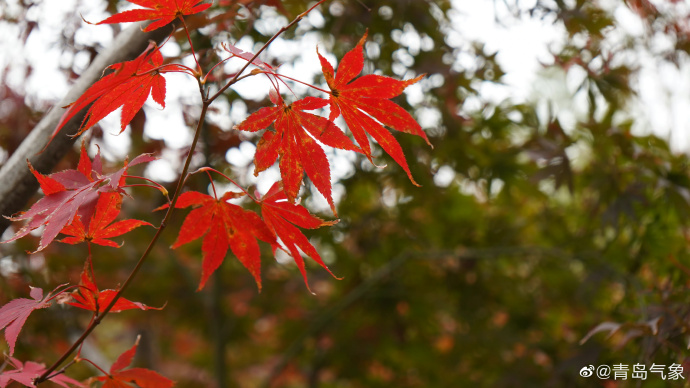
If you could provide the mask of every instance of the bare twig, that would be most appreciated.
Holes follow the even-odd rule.
[[[233,78],[216,93],[208,99],[211,101],[215,100],[219,96],[232,85],[236,83],[240,76],[265,49],[276,39],[283,33],[298,23],[305,16],[318,6],[327,0],[322,0],[317,3],[304,12],[299,15],[292,21],[281,29],[268,40],[240,70]]]

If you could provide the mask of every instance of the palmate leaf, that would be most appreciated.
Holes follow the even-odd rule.
[[[121,354],[111,367],[107,376],[101,376],[96,378],[96,380],[104,382],[102,388],[130,388],[134,386],[142,388],[169,388],[174,386],[175,382],[167,378],[152,370],[141,368],[134,368],[124,369],[131,364],[136,352],[139,341],[138,337],[133,347]]]
[[[113,71],[95,83],[78,99],[66,107],[70,108],[62,116],[53,134],[53,138],[67,122],[79,112],[87,107],[89,107],[86,115],[76,135],[83,133],[118,108],[123,107],[121,115],[121,133],[143,106],[150,95],[155,102],[165,108],[166,83],[162,73],[184,71],[176,65],[167,65],[163,69],[163,58],[157,46],[152,42],[143,53],[134,60],[116,64],[108,67]]]
[[[80,287],[70,295],[73,301],[67,302],[67,304],[80,308],[100,313],[110,304],[117,293],[117,290],[99,290],[94,279],[91,255],[86,260],[81,276]],[[147,310],[151,309],[160,310],[163,308],[156,308],[147,306],[139,302],[133,302],[124,298],[120,297],[110,311],[114,313],[125,310],[136,309]]]
[[[258,196],[260,201],[262,217],[267,226],[280,240],[294,260],[303,276],[305,284],[309,290],[305,266],[300,250],[310,257],[335,277],[323,261],[316,249],[296,226],[303,228],[312,229],[337,223],[324,221],[310,214],[307,209],[300,205],[288,202],[280,182],[276,182],[263,197]],[[273,246],[274,253],[279,246],[277,244]]]
[[[77,216],[82,221],[85,230],[88,230],[101,194],[112,192],[119,193],[123,192],[121,186],[125,184],[125,178],[128,168],[135,165],[152,161],[156,158],[148,154],[143,154],[138,156],[119,170],[110,174],[103,174],[99,151],[92,162],[89,158],[82,143],[81,156],[77,170],[67,170],[51,174],[46,176],[37,172],[29,165],[40,184],[45,196],[38,201],[27,211],[9,219],[13,221],[27,220],[26,225],[22,228],[10,239],[1,243],[7,243],[25,236],[38,227],[45,226],[39,245],[36,251],[40,251],[53,241],[60,231],[72,222]]]
[[[0,330],[5,329],[5,338],[9,346],[9,355],[13,354],[17,338],[21,330],[29,315],[35,310],[49,307],[50,303],[51,293],[44,298],[42,289],[32,287],[30,293],[32,299],[23,298],[19,298],[12,300],[0,308]]]
[[[236,197],[236,193],[228,192],[219,199],[196,191],[191,191],[181,194],[174,208],[195,207],[185,219],[178,236],[172,247],[177,248],[199,238],[203,237],[202,248],[203,254],[202,273],[198,290],[202,289],[210,276],[222,263],[229,248],[253,276],[260,291],[261,288],[260,265],[260,251],[257,238],[271,244],[275,244],[275,237],[256,213],[242,209],[241,207],[227,202],[231,198]],[[159,209],[166,208],[166,205]]]
[[[317,51],[324,76],[331,91],[329,99],[330,107],[330,115],[329,120],[333,121],[341,115],[364,153],[373,164],[369,141],[366,134],[368,133],[404,170],[413,184],[417,185],[413,178],[402,150],[396,139],[383,125],[387,126],[393,129],[422,137],[430,145],[428,138],[420,126],[409,113],[389,99],[400,95],[406,88],[422,79],[424,75],[410,80],[402,81],[379,75],[365,75],[353,80],[363,70],[363,48],[367,35],[365,34],[354,49],[346,53],[339,65],[336,73],[330,63]]]
[[[28,387],[35,387],[33,380],[43,374],[46,370],[45,364],[28,361],[23,363],[12,357],[7,357],[7,363],[16,369],[5,370],[0,373],[0,388],[4,388],[12,381],[14,381]],[[84,387],[84,385],[77,381],[61,373],[47,379],[65,388],[76,387]]]
[[[314,139],[316,139],[330,147],[361,152],[341,130],[329,120],[304,111],[319,109],[327,105],[327,101],[313,97],[307,97],[286,106],[281,96],[272,91],[270,97],[276,106],[263,108],[252,114],[243,122],[234,128],[255,133],[273,123],[276,132],[266,131],[257,147],[255,159],[255,175],[272,166],[278,157],[280,169],[285,191],[289,200],[294,203],[305,172],[315,186],[327,200],[335,214],[335,206],[333,202],[331,191],[330,168],[326,155],[321,147]]]
[[[95,24],[108,24],[149,20],[154,21],[143,29],[144,32],[152,31],[166,25],[175,19],[182,16],[195,14],[203,11],[212,6],[212,3],[199,4],[204,0],[127,0],[132,3],[149,9],[137,9],[121,12]]]
[[[116,237],[128,232],[138,227],[146,225],[153,226],[149,223],[144,221],[133,219],[124,220],[111,224],[120,212],[122,201],[122,195],[118,192],[109,192],[100,194],[93,214],[87,228],[78,216],[67,226],[59,232],[70,236],[58,241],[70,244],[76,244],[85,242],[118,248],[122,245],[107,239],[109,238]]]

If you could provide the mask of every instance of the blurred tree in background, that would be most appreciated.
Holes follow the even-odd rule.
[[[496,54],[478,42],[459,42],[453,36],[454,2],[439,0],[332,0],[286,37],[317,40],[319,48],[341,58],[368,29],[366,68],[406,79],[426,72],[416,91],[395,100],[421,120],[435,148],[431,150],[417,137],[398,136],[420,188],[412,186],[404,172],[383,153],[377,156],[386,169],[373,167],[363,159],[337,161],[340,224],[309,235],[339,280],[320,270],[310,272],[311,296],[293,264],[264,261],[264,289],[258,294],[250,275],[236,262],[228,260],[203,292],[194,292],[200,265],[199,244],[170,251],[176,233],[168,232],[131,290],[131,298],[155,306],[168,305],[163,311],[144,314],[129,312],[108,318],[87,343],[84,352],[108,365],[142,333],[137,363],[155,368],[184,387],[313,387],[592,386],[578,371],[589,364],[681,364],[688,375],[690,253],[689,249],[690,184],[687,154],[672,151],[668,141],[651,134],[638,110],[640,58],[649,56],[659,65],[687,71],[690,30],[687,3],[671,0],[494,2],[504,10],[499,24],[541,19],[562,31],[529,99],[495,99],[485,95],[487,85],[501,85],[505,74]],[[282,25],[308,7],[310,1],[215,1],[210,20],[192,17],[189,25],[206,26],[191,35],[200,56],[212,64],[219,40],[264,42]],[[66,277],[77,283],[82,258],[69,246],[53,244],[44,255],[25,255],[36,242],[21,241],[2,250],[0,304],[25,293],[28,284],[49,286]],[[243,98],[240,90],[227,93],[225,107],[206,125],[200,162],[248,181],[254,168],[240,158],[250,139],[222,124],[230,117],[233,125],[267,102]],[[27,94],[18,81],[10,81],[11,65],[0,80],[0,142],[5,160],[53,102]],[[34,318],[17,351],[45,361],[68,346],[69,330],[85,325],[84,316],[58,309]],[[78,42],[80,2],[72,2],[71,19],[63,21],[59,47],[66,59],[59,63],[67,79],[79,77],[78,57],[91,58],[103,47]],[[102,286],[115,287],[151,237],[147,233],[133,234],[121,251],[99,249],[93,260],[111,273]],[[132,137],[126,153],[157,152],[174,168],[186,149],[148,134],[146,115],[143,111],[131,126]],[[24,1],[1,4],[2,23],[26,43],[41,26],[36,16],[41,2]],[[144,190],[124,206],[140,220],[157,216],[144,213],[161,204],[160,196]],[[299,70],[303,53],[290,47],[264,60]],[[627,34],[617,17],[621,11],[633,16],[641,26],[641,34]],[[683,385],[650,374],[642,386]],[[90,137],[108,153],[107,127]],[[63,160],[54,171],[76,165],[76,153]],[[204,191],[208,182],[194,177],[190,185]],[[183,102],[190,120],[194,121],[194,105]],[[106,9],[113,14],[121,3],[109,0]],[[630,377],[616,386],[639,386]],[[550,88],[565,91],[559,98],[549,95]],[[29,66],[21,72],[27,81],[33,73]],[[179,226],[182,212],[173,218]],[[178,36],[183,49],[187,38]],[[157,179],[155,168],[146,172]]]

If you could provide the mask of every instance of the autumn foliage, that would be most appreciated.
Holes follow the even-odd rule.
[[[393,129],[420,137],[430,144],[426,135],[410,114],[391,100],[424,76],[401,81],[380,75],[363,75],[365,34],[343,58],[335,71],[330,63],[319,53],[323,75],[330,91],[311,85],[312,90],[325,94],[324,98],[309,96],[300,98],[282,96],[279,85],[294,82],[258,59],[259,55],[241,51],[228,43],[222,48],[231,55],[219,63],[235,59],[245,64],[241,71],[230,76],[207,78],[199,63],[190,38],[191,54],[198,68],[167,62],[154,42],[134,60],[110,65],[106,74],[65,110],[53,136],[81,111],[86,110],[86,115],[75,136],[81,135],[120,107],[120,133],[131,122],[149,97],[165,109],[166,73],[185,73],[198,81],[202,106],[195,135],[174,194],[170,197],[161,185],[130,173],[130,168],[157,160],[155,155],[140,154],[114,172],[105,172],[99,149],[91,160],[83,142],[77,168],[43,175],[28,165],[40,185],[43,196],[28,211],[15,215],[11,219],[25,224],[5,244],[39,230],[41,237],[36,251],[44,250],[54,241],[70,244],[86,243],[88,253],[78,284],[60,288],[44,297],[41,288],[30,289],[31,299],[15,299],[0,308],[0,322],[12,356],[19,333],[31,313],[49,307],[54,299],[63,304],[92,312],[91,322],[83,334],[50,369],[31,361],[23,363],[13,358],[8,361],[14,368],[0,373],[0,388],[12,380],[27,386],[49,380],[64,386],[82,384],[54,371],[76,350],[75,362],[89,362],[102,371],[93,361],[80,357],[81,344],[108,313],[126,310],[151,310],[145,304],[124,299],[122,294],[143,263],[175,209],[189,209],[171,249],[175,249],[201,239],[202,262],[198,290],[202,290],[224,261],[230,251],[249,272],[261,291],[261,241],[276,254],[280,251],[292,257],[309,288],[303,255],[309,257],[330,273],[318,251],[302,231],[333,225],[337,220],[326,221],[310,213],[299,201],[305,175],[326,199],[335,217],[337,204],[333,199],[331,170],[324,146],[363,154],[374,163],[370,137],[406,172],[412,184],[416,185],[401,146],[388,129]],[[282,181],[274,182],[266,193],[250,195],[249,191],[219,171],[205,167],[194,173],[206,172],[211,180],[212,194],[184,188],[191,161],[208,108],[219,95],[244,77],[262,75],[269,77],[272,87],[269,94],[273,106],[261,108],[234,127],[236,131],[263,132],[258,142],[254,162],[256,176],[277,163]],[[118,220],[123,202],[131,196],[126,188],[134,185],[147,186],[163,193],[165,204],[157,209],[166,211],[149,246],[126,281],[116,289],[99,290],[93,268],[98,269],[98,260],[93,260],[92,245],[120,248],[125,234],[143,226],[153,226],[150,222],[136,219]],[[167,26],[173,21],[189,35],[183,16],[200,14],[214,5],[200,0],[129,0],[133,4],[144,7],[111,16],[97,24],[151,21],[144,32]],[[172,381],[149,369],[129,368],[137,348],[137,343],[118,358],[109,371],[88,381],[103,383],[102,387],[171,387]],[[218,193],[211,172],[240,188],[239,192]],[[297,17],[275,36],[293,26],[321,2]],[[211,89],[209,79],[227,79]],[[347,128],[340,128],[334,121],[343,118]],[[330,113],[324,116],[323,109],[329,107]]]

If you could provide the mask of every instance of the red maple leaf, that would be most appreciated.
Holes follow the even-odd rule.
[[[17,338],[22,328],[28,317],[34,310],[46,308],[50,306],[50,300],[51,296],[50,292],[44,299],[42,289],[31,287],[30,296],[34,299],[20,298],[12,300],[0,308],[0,330],[5,329],[5,338],[9,346],[9,355],[13,354]]]
[[[117,216],[121,211],[122,198],[121,194],[117,192],[108,192],[100,194],[93,214],[87,229],[82,222],[80,216],[77,216],[72,223],[62,229],[60,233],[72,236],[61,239],[60,242],[71,244],[77,244],[85,241],[91,243],[118,248],[121,245],[107,239],[118,236],[144,225],[154,226],[149,223],[144,221],[132,219],[119,221],[111,225],[109,225]]]
[[[77,215],[81,219],[85,230],[89,230],[89,225],[93,217],[100,194],[111,192],[123,192],[121,186],[125,184],[125,178],[128,168],[137,164],[149,162],[157,158],[147,154],[138,155],[132,162],[125,162],[124,167],[114,173],[103,175],[99,151],[92,162],[88,157],[83,143],[81,155],[77,170],[66,170],[46,176],[37,172],[29,165],[34,175],[38,179],[45,196],[38,201],[27,211],[9,219],[13,221],[28,220],[27,224],[11,238],[2,243],[10,242],[25,236],[38,227],[45,226],[37,251],[44,249],[66,225],[71,224]]]
[[[326,81],[331,90],[329,99],[330,105],[330,117],[331,121],[342,115],[349,129],[366,156],[373,162],[367,132],[404,170],[413,184],[418,185],[413,179],[401,147],[395,138],[383,125],[394,129],[422,137],[430,145],[428,138],[420,126],[408,112],[390,100],[403,92],[406,87],[419,81],[425,75],[409,80],[401,81],[388,77],[377,75],[365,75],[353,80],[363,70],[363,46],[367,36],[366,32],[355,48],[346,53],[339,65],[336,74],[331,64],[322,56],[318,54]]]
[[[67,304],[84,309],[100,313],[110,304],[117,293],[117,290],[104,290],[100,291],[95,283],[93,273],[93,267],[90,255],[86,261],[81,276],[81,280],[79,289],[72,293],[71,297],[74,301]],[[109,312],[119,312],[124,310],[135,309],[147,310],[151,309],[160,310],[163,308],[156,308],[147,306],[139,302],[133,302],[121,297],[120,297]]]
[[[123,107],[121,114],[121,133],[143,106],[149,95],[164,108],[165,104],[166,83],[162,73],[186,71],[175,65],[168,65],[163,67],[163,58],[157,46],[152,42],[143,53],[134,60],[115,64],[108,67],[113,71],[99,80],[83,93],[79,99],[67,106],[69,108],[62,116],[54,132],[53,137],[57,134],[67,121],[85,108],[89,107],[85,117],[76,135],[79,135],[94,125],[119,107]]]
[[[35,387],[33,380],[42,375],[46,371],[45,364],[28,361],[23,363],[12,357],[7,357],[7,363],[16,369],[4,371],[0,374],[0,388],[4,388],[12,381],[22,384],[28,387]],[[63,387],[68,388],[71,386],[83,387],[84,385],[77,381],[63,374],[58,374],[48,379],[51,381]]]
[[[211,7],[212,3],[197,4],[204,0],[128,0],[129,2],[150,9],[136,9],[122,12],[114,15],[96,24],[98,25],[149,20],[155,21],[143,29],[144,32],[152,31],[166,25],[171,22],[176,18],[201,12]]]
[[[143,368],[135,368],[123,369],[130,365],[136,352],[140,337],[138,337],[133,347],[121,354],[111,367],[108,375],[95,378],[104,382],[102,388],[129,388],[134,386],[142,388],[169,388],[175,385],[174,381],[167,378],[154,371]]]
[[[260,266],[260,251],[257,239],[270,243],[275,245],[275,239],[273,235],[256,213],[242,209],[241,207],[227,202],[227,200],[237,196],[237,193],[227,192],[220,199],[194,191],[189,191],[181,194],[174,208],[196,207],[186,216],[178,236],[172,247],[176,248],[204,236],[202,244],[203,258],[201,279],[198,290],[202,289],[209,277],[222,263],[229,247],[242,264],[246,267],[253,276],[259,289],[261,289]]]
[[[302,228],[313,229],[334,224],[337,222],[326,222],[310,214],[307,209],[302,206],[288,202],[280,182],[276,182],[262,198],[257,194],[260,200],[262,217],[269,228],[282,242],[287,249],[287,251],[293,258],[304,278],[305,284],[309,290],[304,261],[298,248],[308,256],[318,263],[335,277],[325,264],[317,251],[296,225]],[[278,246],[274,244],[274,253]]]
[[[273,91],[269,94],[276,107],[265,107],[252,114],[243,122],[234,128],[241,130],[255,132],[274,124],[275,132],[266,131],[257,147],[255,159],[255,175],[272,166],[278,157],[280,157],[279,165],[287,196],[290,202],[294,202],[297,195],[305,172],[315,186],[327,200],[335,214],[335,206],[332,199],[329,163],[325,153],[315,139],[331,147],[361,152],[341,130],[329,120],[304,111],[318,109],[328,105],[326,100],[310,96],[286,106],[281,96]]]

